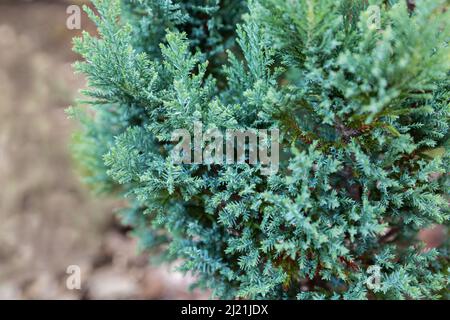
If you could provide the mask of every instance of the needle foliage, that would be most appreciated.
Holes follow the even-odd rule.
[[[420,230],[435,224],[449,225],[449,125],[450,9],[446,0],[399,1],[331,0],[94,0],[96,12],[85,8],[98,29],[98,36],[86,34],[74,41],[75,50],[84,58],[75,67],[89,79],[84,101],[94,112],[76,108],[69,112],[81,122],[81,130],[75,135],[73,151],[86,182],[95,190],[127,198],[128,206],[119,213],[124,223],[131,226],[143,249],[165,261],[181,261],[180,270],[196,274],[196,286],[211,289],[213,297],[260,299],[415,299],[446,297],[448,270],[447,244],[425,251],[417,236]],[[193,165],[174,164],[170,155],[172,131],[181,128],[192,130],[195,121],[201,121],[205,128],[234,129],[280,129],[281,156],[278,174],[262,175],[260,166],[247,164]],[[378,26],[373,23],[373,6],[379,10]]]

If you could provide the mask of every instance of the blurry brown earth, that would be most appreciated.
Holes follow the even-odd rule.
[[[187,290],[190,278],[171,271],[173,267],[154,267],[147,265],[148,256],[137,254],[135,242],[116,224],[113,213],[120,205],[109,199],[96,199],[81,185],[73,168],[68,148],[70,137],[75,125],[67,119],[64,111],[77,96],[78,89],[84,86],[84,78],[73,74],[71,63],[78,58],[71,50],[71,39],[80,33],[66,29],[66,9],[68,4],[77,4],[84,2],[79,0],[41,0],[34,1],[0,0],[0,299],[126,299],[130,298],[163,299],[206,298],[205,294],[197,292],[191,293]],[[71,291],[66,288],[66,270],[69,265],[81,266],[82,289]],[[440,244],[445,236],[445,231],[441,226],[431,231],[423,231],[421,237],[432,245]],[[82,20],[82,29],[94,30],[84,14]]]
[[[66,29],[66,9],[69,4],[78,4],[83,1],[18,1],[0,0],[0,299],[79,299],[130,298],[163,299],[199,298],[206,296],[188,292],[189,279],[170,271],[172,267],[154,267],[147,265],[148,257],[137,254],[135,242],[118,227],[113,213],[120,205],[108,199],[95,199],[77,179],[69,152],[69,143],[75,124],[66,117],[64,110],[76,99],[78,89],[84,87],[84,78],[74,75],[70,64],[78,58],[71,50],[71,39],[80,32]],[[66,285],[66,270],[69,265],[78,265],[81,269],[82,290],[67,290]],[[84,14],[82,20],[82,29],[94,30]]]

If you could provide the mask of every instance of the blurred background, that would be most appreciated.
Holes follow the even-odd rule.
[[[88,1],[67,0],[0,0],[0,299],[126,299],[130,298],[167,299],[201,298],[206,296],[198,292],[189,292],[188,287],[191,280],[173,271],[173,266],[156,267],[148,265],[148,257],[137,252],[135,243],[119,225],[113,214],[122,204],[109,199],[94,197],[81,183],[74,169],[69,150],[70,137],[77,124],[67,118],[64,110],[71,105],[85,83],[82,76],[73,74],[71,65],[78,57],[72,52],[71,38],[80,34],[79,30],[66,29],[67,7],[72,4],[80,5]],[[66,270],[69,265],[78,265],[81,269],[81,290],[67,290],[66,285]],[[82,14],[81,28],[95,32],[86,15]]]
[[[71,39],[80,34],[79,30],[66,29],[67,7],[72,4],[80,5],[86,1],[68,0],[0,0],[0,299],[186,299],[207,298],[208,294],[187,290],[191,279],[172,271],[174,266],[155,267],[148,264],[148,257],[137,253],[134,240],[130,238],[114,217],[114,211],[124,204],[109,199],[96,198],[81,184],[74,170],[69,150],[70,138],[76,124],[68,119],[64,111],[74,100],[85,83],[82,76],[74,75],[70,64],[78,58],[71,50]],[[69,265],[78,265],[81,269],[81,290],[67,290],[66,285],[66,270]],[[422,236],[431,247],[440,243],[444,236],[442,227],[422,232]],[[96,32],[84,13],[81,20],[81,29]]]

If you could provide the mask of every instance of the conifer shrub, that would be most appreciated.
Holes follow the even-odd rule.
[[[181,261],[180,271],[194,273],[197,287],[211,289],[213,297],[256,299],[417,299],[446,297],[448,268],[447,245],[429,251],[418,241],[418,231],[434,224],[449,224],[449,123],[450,11],[446,0],[399,1],[333,0],[95,0],[96,12],[85,9],[98,28],[98,37],[86,34],[74,40],[74,49],[84,58],[75,67],[89,79],[84,102],[93,112],[79,106],[69,112],[81,122],[81,129],[74,137],[73,152],[86,183],[98,192],[126,198],[128,206],[120,212],[120,217],[140,241],[140,247],[162,261]],[[193,133],[195,122],[201,122],[204,129],[279,129],[280,156],[278,172],[262,174],[262,165],[249,163],[175,164],[171,152],[176,144],[172,137],[174,130],[183,129]]]

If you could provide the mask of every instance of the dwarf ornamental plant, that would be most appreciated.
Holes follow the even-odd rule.
[[[211,289],[213,296],[221,298],[278,299],[400,299],[446,298],[448,258],[445,244],[440,248],[425,251],[417,237],[418,231],[433,224],[449,224],[449,125],[450,9],[446,0],[399,1],[337,0],[94,0],[97,12],[85,8],[98,28],[98,37],[86,33],[75,41],[75,50],[84,58],[75,68],[88,77],[88,87],[84,93],[94,112],[71,109],[71,114],[79,119],[82,129],[74,137],[74,153],[86,182],[97,191],[126,197],[129,206],[120,213],[125,224],[131,226],[143,249],[164,261],[183,261],[179,269],[196,275],[196,286]],[[201,123],[204,130],[279,130],[279,163],[276,171],[268,175],[261,163],[249,162],[182,163],[174,161],[172,152],[178,143],[172,137],[176,130],[186,130],[194,136],[194,123]]]

